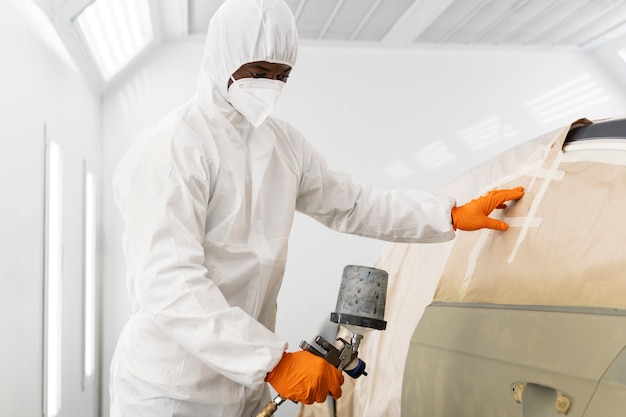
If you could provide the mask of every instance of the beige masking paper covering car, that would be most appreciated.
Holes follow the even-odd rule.
[[[491,189],[524,186],[524,198],[493,214],[511,225],[507,232],[492,231],[458,232],[454,241],[437,244],[390,244],[374,266],[389,272],[389,284],[385,317],[388,323],[386,331],[368,333],[361,346],[360,355],[368,364],[368,375],[343,386],[347,395],[335,404],[336,416],[470,417],[623,416],[626,409],[626,191],[626,119],[590,121],[583,119],[520,145],[471,170],[443,190],[461,203]],[[329,403],[301,409],[301,417],[333,415]]]

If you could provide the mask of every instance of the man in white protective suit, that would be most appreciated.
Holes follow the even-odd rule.
[[[336,231],[396,242],[439,242],[453,239],[456,229],[473,230],[485,227],[506,231],[507,224],[487,216],[507,201],[522,198],[523,189],[495,190],[457,208],[453,199],[416,190],[381,192],[352,180],[351,176],[329,170],[321,154],[291,125],[268,116],[296,61],[298,39],[294,17],[283,0],[226,0],[210,22],[197,94],[187,103],[141,135],[117,167],[114,178],[114,195],[125,222],[123,239],[128,285],[133,313],[120,336],[111,365],[111,417],[166,416],[206,417],[253,416],[271,399],[267,382],[284,398],[308,404],[341,397],[342,372],[307,351],[286,352],[287,343],[274,333],[276,302],[286,263],[287,243],[295,210],[304,213]]]

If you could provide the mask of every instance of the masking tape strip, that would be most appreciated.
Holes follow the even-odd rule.
[[[504,177],[499,178],[498,180],[489,184],[485,186],[480,189],[482,193],[486,193],[491,190],[496,189],[502,188],[503,184],[508,184],[519,179],[522,176],[529,176],[530,173],[534,174],[540,169],[542,161],[540,160],[531,163]]]
[[[543,182],[532,203],[527,216],[521,229],[517,240],[512,252],[507,261],[509,264],[513,262],[519,249],[527,234],[529,228],[532,222],[550,183],[550,179],[543,180]],[[563,156],[563,152],[559,151],[554,160],[550,170],[554,172],[559,165]]]
[[[485,187],[483,192],[487,192],[491,190],[501,188],[503,184],[507,184],[524,176],[533,178],[527,187],[527,191],[531,189],[537,179],[556,180],[563,180],[566,171],[541,168],[542,160],[538,160],[521,168],[513,174],[511,174],[492,183]]]
[[[491,233],[491,229],[483,229],[476,243],[472,249],[468,257],[467,269],[460,288],[460,293],[461,299],[463,299],[468,289],[472,279],[477,262],[480,254]]]
[[[522,175],[530,176],[534,178],[539,178],[549,180],[562,180],[565,174],[565,171],[559,170],[553,170],[538,168],[528,167],[521,171]]]

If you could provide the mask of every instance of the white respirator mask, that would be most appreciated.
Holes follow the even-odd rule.
[[[242,114],[253,126],[257,127],[261,125],[271,112],[281,93],[285,83],[281,81],[263,78],[243,78],[236,80],[231,76],[232,83],[228,89],[228,98],[232,106]]]

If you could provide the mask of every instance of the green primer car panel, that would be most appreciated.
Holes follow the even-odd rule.
[[[585,416],[601,416],[612,417],[623,416],[626,411],[626,348],[617,357],[601,380],[591,401],[586,411]]]
[[[401,408],[403,417],[494,417],[599,416],[606,417],[624,415],[626,402],[626,356],[619,363],[615,362],[626,345],[626,311],[611,309],[466,304],[458,303],[435,303],[427,307],[412,337],[405,367]],[[590,401],[595,410],[593,414],[585,413]],[[610,403],[603,397],[611,397]]]

